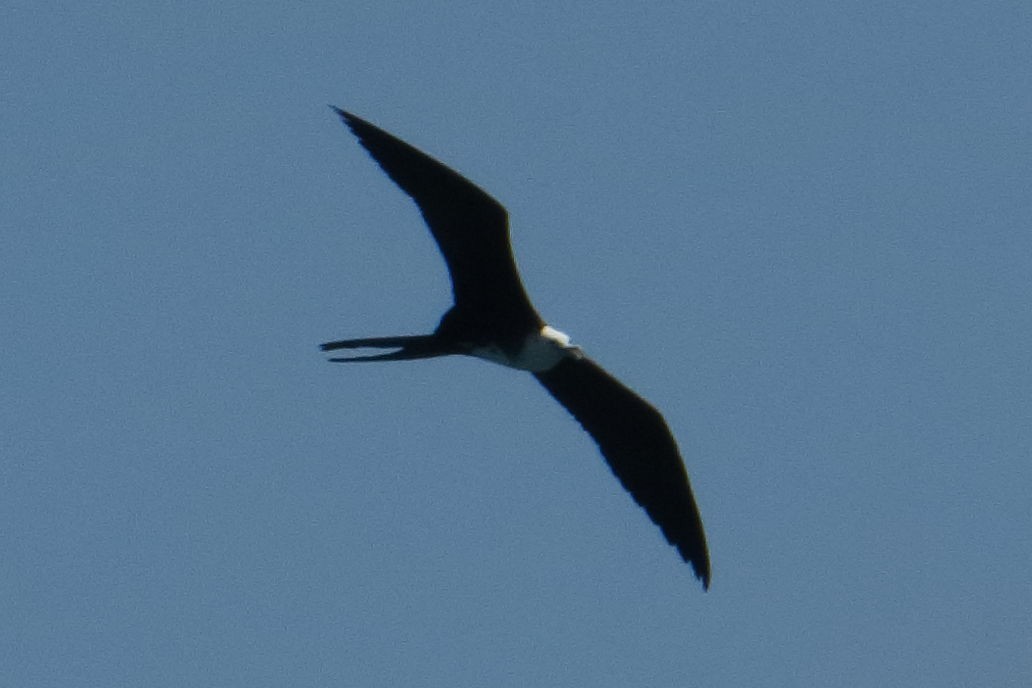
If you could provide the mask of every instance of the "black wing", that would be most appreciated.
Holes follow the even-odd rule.
[[[352,114],[334,107],[337,113],[390,178],[416,202],[447,263],[456,306],[470,314],[483,313],[490,315],[503,312],[511,317],[522,315],[528,319],[528,326],[541,327],[541,321],[527,297],[518,274],[509,239],[507,212],[497,200],[450,168],[388,133]]]
[[[578,421],[595,440],[615,475],[685,560],[691,564],[695,574],[708,589],[710,577],[710,567],[706,542],[700,515],[691,490],[686,471],[674,439],[661,414],[646,401],[586,357],[567,357],[549,371],[534,373],[537,379]]]

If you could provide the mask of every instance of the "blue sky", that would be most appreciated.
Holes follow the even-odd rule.
[[[570,3],[566,4],[308,3],[301,9],[270,3],[14,3],[0,13],[2,175],[0,493],[0,684],[13,686],[670,685],[1025,686],[1032,675],[1032,372],[1032,269],[1032,11],[1026,3]],[[327,365],[316,345],[332,338],[429,332],[450,301],[446,271],[418,215],[325,105],[348,108],[453,165],[506,204],[523,279],[543,316],[662,409],[681,445],[709,535],[714,583],[707,594],[612,477],[589,439],[528,375],[465,358],[350,367]]]

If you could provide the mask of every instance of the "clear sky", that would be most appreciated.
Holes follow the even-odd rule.
[[[13,3],[0,10],[0,385],[0,686],[42,686],[1027,686],[1032,678],[1032,183],[1032,6],[1025,2],[304,3]],[[527,374],[464,358],[364,366],[328,365],[316,346],[326,339],[429,332],[450,301],[445,268],[414,206],[378,169],[326,105],[346,107],[451,164],[507,204],[523,279],[543,316],[663,411],[682,448],[709,535],[714,583],[707,594],[611,475],[590,440]]]

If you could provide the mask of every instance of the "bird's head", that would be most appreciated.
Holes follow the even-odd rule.
[[[583,351],[579,346],[572,344],[569,335],[546,324],[540,331],[540,339],[545,345],[554,349],[561,353],[561,357],[568,357],[579,358],[583,357]]]

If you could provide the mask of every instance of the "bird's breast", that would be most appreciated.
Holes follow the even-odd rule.
[[[565,356],[579,355],[579,348],[570,344],[570,339],[566,334],[546,325],[540,331],[529,334],[517,346],[509,347],[496,343],[472,347],[469,354],[505,366],[532,372],[541,372],[549,370],[561,361]]]

